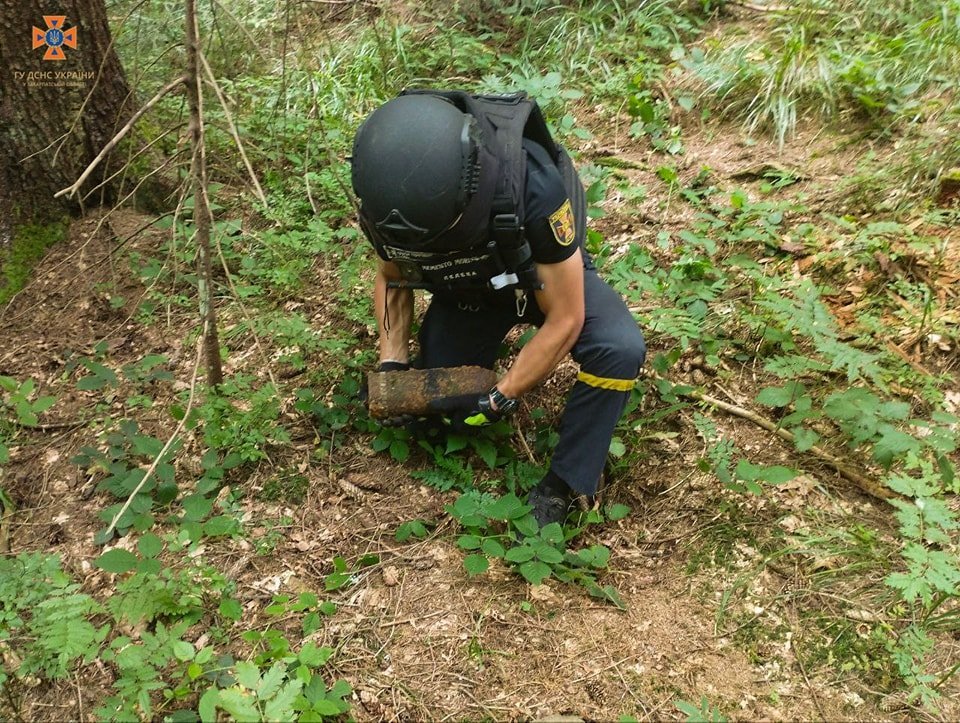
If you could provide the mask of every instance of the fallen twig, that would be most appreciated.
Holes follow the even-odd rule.
[[[132,502],[152,476],[162,460],[177,438],[189,418],[194,404],[196,384],[201,360],[203,355],[205,334],[201,333],[198,337],[196,357],[191,377],[188,400],[183,415],[161,450],[154,458],[138,485],[133,489],[128,497],[111,521],[105,534],[110,536],[118,522],[129,508]]]
[[[780,427],[772,421],[752,411],[736,405],[725,402],[693,389],[689,390],[674,389],[678,395],[693,399],[715,407],[732,415],[745,419],[791,443],[795,443],[795,436],[789,431]],[[853,484],[864,493],[876,498],[888,501],[897,496],[892,490],[865,476],[848,468],[841,460],[829,452],[815,445],[809,448],[810,453]],[[655,373],[648,373],[654,378],[664,379]]]
[[[50,431],[55,431],[63,429],[71,429],[83,426],[96,419],[92,417],[87,419],[57,422],[52,422],[40,424],[28,424],[14,421],[15,426],[32,431],[39,431],[43,432]]]

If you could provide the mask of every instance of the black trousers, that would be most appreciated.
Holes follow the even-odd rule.
[[[573,359],[580,364],[580,374],[568,397],[560,425],[559,440],[551,460],[550,469],[580,494],[596,494],[615,427],[622,413],[646,353],[645,343],[641,331],[619,295],[599,277],[593,268],[584,266],[585,320],[583,328],[571,352]],[[476,365],[493,369],[503,337],[517,324],[542,324],[545,317],[535,302],[533,293],[529,293],[526,312],[519,317],[515,305],[458,302],[453,298],[434,297],[426,313],[419,334],[421,365],[428,368]]]

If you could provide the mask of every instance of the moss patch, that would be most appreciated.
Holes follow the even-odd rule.
[[[65,237],[68,223],[64,220],[46,224],[27,224],[17,227],[10,249],[0,250],[0,305],[6,304],[26,283],[34,266],[41,260],[46,250],[56,243],[62,241]]]

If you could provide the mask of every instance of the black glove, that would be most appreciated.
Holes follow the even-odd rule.
[[[382,372],[405,371],[410,369],[409,363],[394,361],[387,361],[380,364],[377,370],[378,372]]]
[[[405,414],[376,420],[381,426],[388,427],[402,427],[416,420],[416,416]],[[383,372],[406,371],[411,367],[408,363],[393,361],[381,362],[376,372]],[[365,378],[360,391],[360,399],[366,405],[368,401],[369,391],[366,378]]]
[[[506,415],[500,411],[492,409],[489,393],[478,394],[471,394],[441,397],[430,401],[428,405],[430,410],[438,413],[449,419],[451,426],[457,431],[467,431],[472,428],[490,425],[502,419]]]

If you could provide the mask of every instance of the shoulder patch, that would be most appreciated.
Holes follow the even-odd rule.
[[[568,198],[554,213],[549,216],[549,221],[551,229],[556,240],[561,246],[568,246],[575,240],[575,223],[570,200]]]

